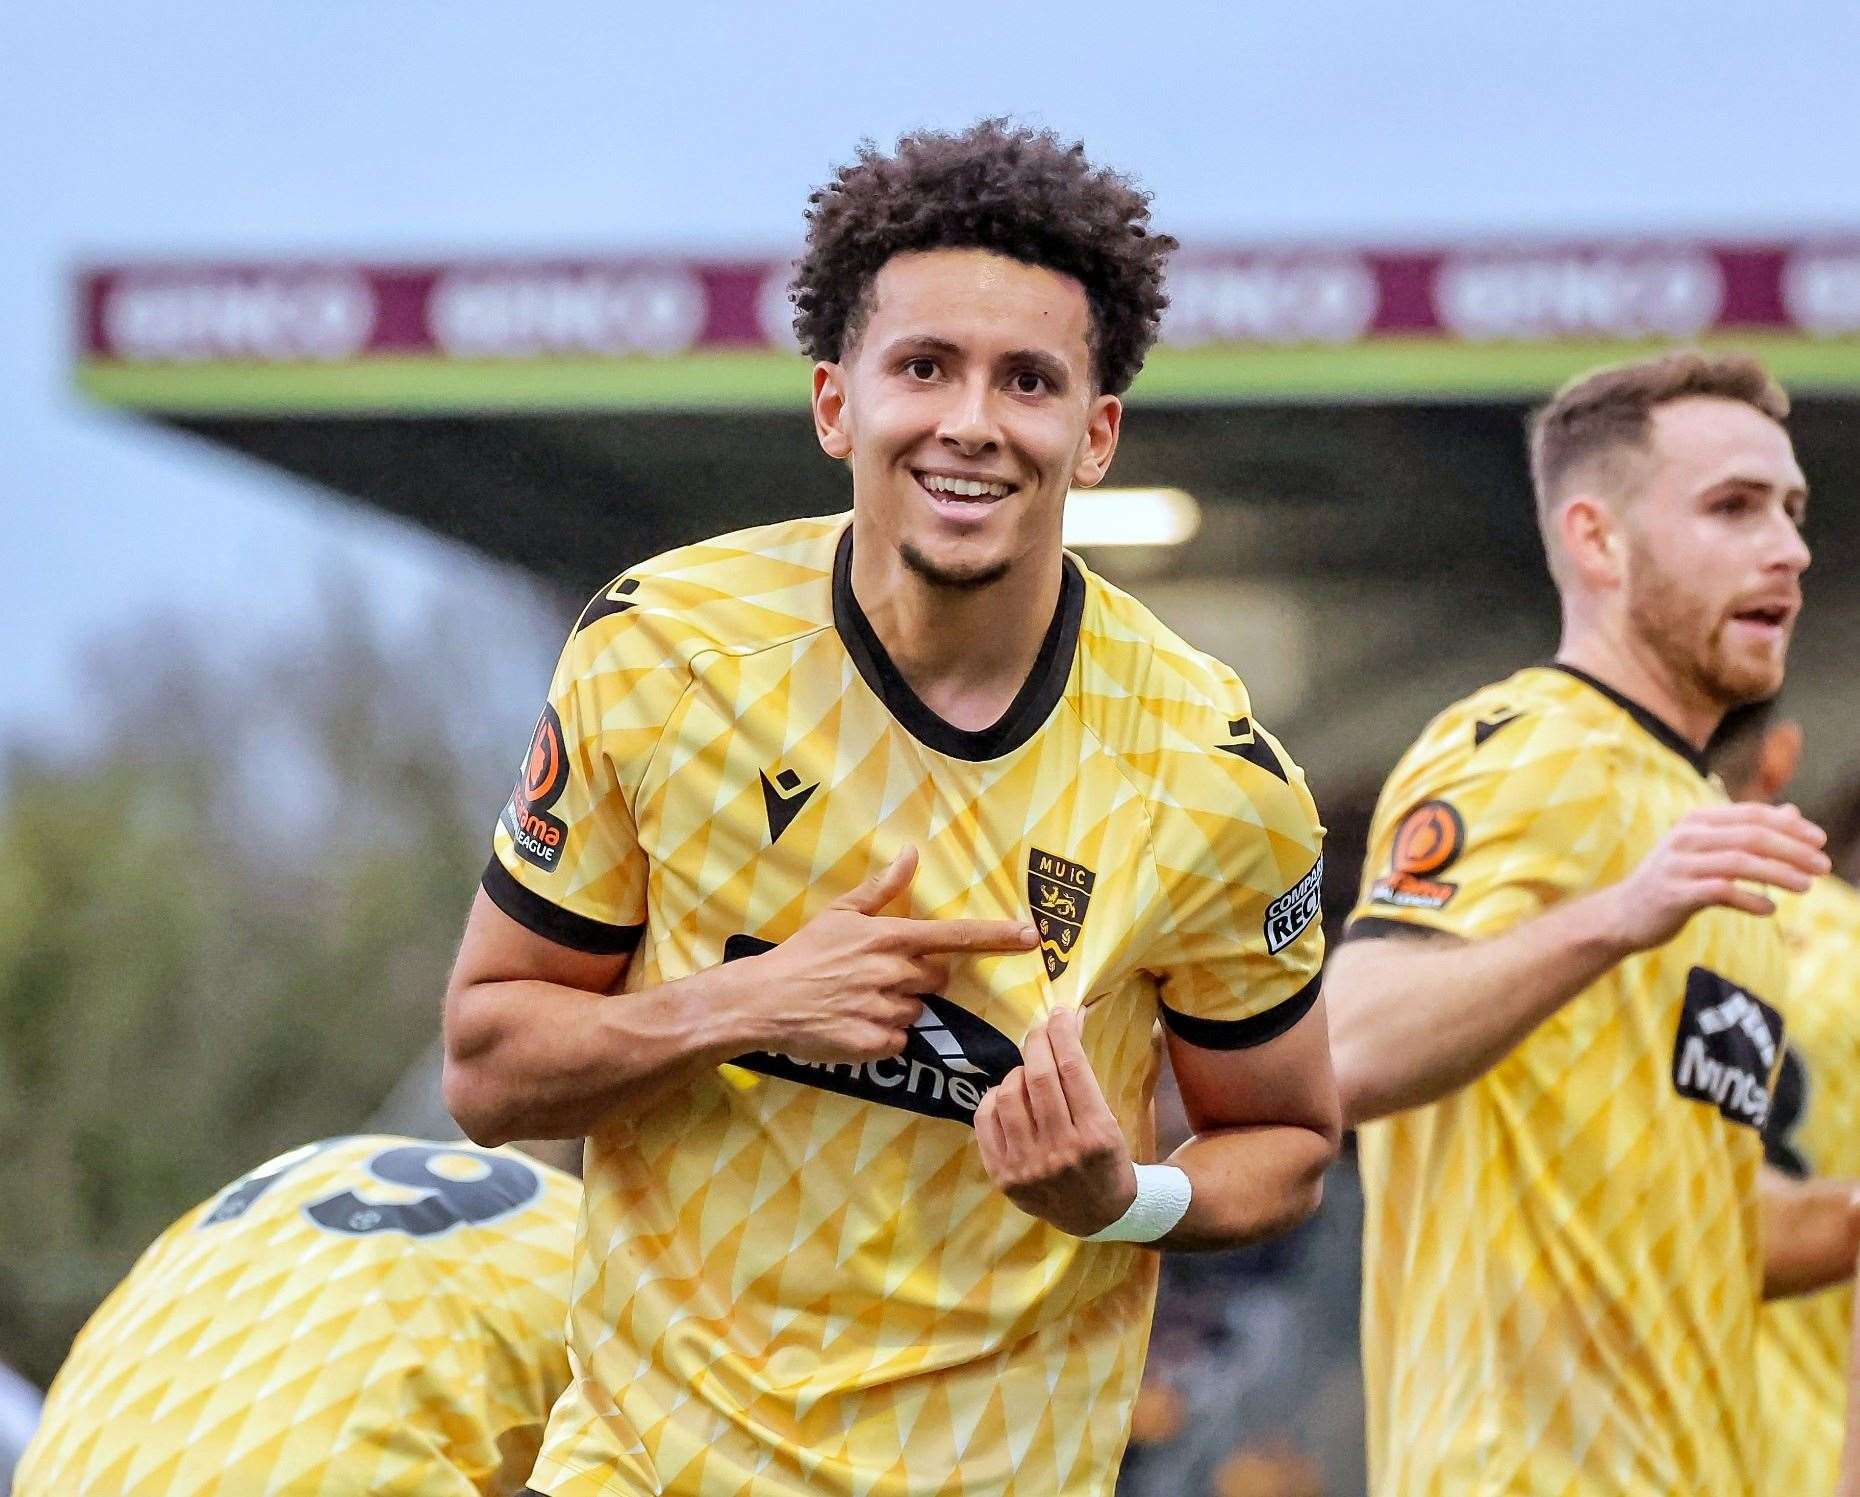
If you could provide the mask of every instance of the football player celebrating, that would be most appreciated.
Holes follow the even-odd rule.
[[[530,1472],[549,1408],[569,1379],[563,1335],[579,1183],[514,1151],[385,1136],[357,1136],[303,1146],[260,1166],[181,1218],[148,1250],[80,1332],[49,1393],[41,1423],[14,1481],[14,1497],[107,1493],[114,1497],[298,1497],[363,1492],[390,1497],[510,1497]]]
[[[1772,1294],[1822,1288],[1845,1276],[1860,1248],[1860,980],[1860,891],[1831,872],[1801,894],[1780,893],[1776,920],[1789,954],[1789,986],[1783,1010],[1788,1038],[1764,1131],[1767,1165],[1764,1180],[1766,1287]],[[1758,1368],[1766,1437],[1763,1491],[1817,1493],[1834,1490],[1840,1462],[1853,1294],[1842,1288],[1771,1302],[1760,1315]],[[1800,726],[1778,716],[1771,701],[1730,713],[1711,747],[1712,761],[1734,800],[1780,801],[1795,773],[1803,744]]]
[[[1168,237],[1150,233],[1145,195],[1048,134],[991,122],[863,153],[815,194],[794,293],[819,446],[851,471],[852,514],[780,523],[691,546],[634,566],[591,602],[570,637],[472,912],[447,1001],[447,1099],[474,1138],[588,1133],[586,1210],[570,1322],[573,1385],[557,1406],[531,1487],[549,1496],[1110,1493],[1141,1371],[1157,1261],[1138,1247],[1221,1248],[1285,1229],[1312,1212],[1339,1133],[1324,1023],[1317,1009],[1319,825],[1301,774],[1252,716],[1242,684],[1060,548],[1067,491],[1099,482],[1113,460],[1126,390],[1156,334]],[[1163,1165],[1148,1162],[1158,1017],[1198,1133]]]
[[[1372,1484],[1376,1493],[1747,1494],[1760,1483],[1755,1329],[1764,1276],[1758,1181],[1771,1081],[1781,1048],[1784,951],[1763,886],[1799,891],[1828,869],[1821,833],[1789,806],[1727,803],[1701,753],[1727,709],[1778,690],[1809,554],[1801,535],[1807,489],[1785,428],[1786,396],[1751,359],[1682,353],[1593,373],[1570,384],[1532,420],[1531,456],[1540,525],[1563,609],[1557,663],[1525,670],[1444,710],[1400,761],[1378,802],[1361,898],[1327,983],[1345,1116],[1358,1123],[1366,1207],[1363,1329]]]

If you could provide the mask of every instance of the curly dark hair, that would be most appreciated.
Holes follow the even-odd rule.
[[[871,308],[872,285],[881,267],[896,254],[942,248],[981,248],[1068,275],[1082,284],[1089,302],[1095,379],[1100,390],[1119,395],[1130,386],[1155,340],[1166,301],[1162,267],[1178,241],[1149,229],[1149,196],[1128,178],[1088,162],[1081,142],[1068,146],[1053,133],[992,117],[957,133],[921,131],[901,137],[893,155],[882,155],[870,140],[809,199],[807,246],[790,286],[798,339],[809,358],[838,361],[857,339]]]

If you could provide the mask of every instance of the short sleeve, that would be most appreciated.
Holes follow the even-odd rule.
[[[504,913],[548,940],[593,954],[621,954],[636,946],[647,918],[647,861],[639,842],[632,809],[641,778],[690,675],[648,622],[625,605],[625,578],[590,603],[565,646],[509,799],[493,832],[493,855],[482,880],[487,894]]]
[[[1552,725],[1524,719],[1502,746],[1509,752],[1478,751],[1471,731],[1456,735],[1465,741],[1444,752],[1417,744],[1385,786],[1373,819],[1358,900],[1344,938],[1428,932],[1478,940],[1496,935],[1595,885],[1598,870],[1608,867],[1621,841],[1617,797],[1609,792],[1609,752],[1578,743]]]
[[[1239,1049],[1261,1044],[1291,1029],[1315,1004],[1323,952],[1321,905],[1323,829],[1302,772],[1264,729],[1241,717],[1231,731],[1238,741],[1198,755],[1167,785],[1168,801],[1154,808],[1154,849],[1168,926],[1155,962],[1164,1024],[1186,1042],[1208,1049]]]

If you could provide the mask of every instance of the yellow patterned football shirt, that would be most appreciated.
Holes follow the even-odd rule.
[[[1015,1066],[1027,1031],[1057,1005],[1083,1006],[1083,1044],[1137,1158],[1148,1158],[1158,1016],[1202,1046],[1245,1047],[1284,1031],[1316,1001],[1319,826],[1301,774],[1258,726],[1234,673],[1178,641],[1139,605],[1068,558],[1059,605],[1024,690],[993,728],[961,731],[931,714],[891,665],[849,587],[851,527],[847,517],[782,523],[673,552],[631,570],[590,605],[568,643],[485,878],[498,906],[546,937],[589,950],[636,950],[625,984],[633,992],[767,949],[913,844],[921,853],[909,911],[918,918],[1036,918],[1041,950],[957,961],[948,991],[931,997],[900,1058],[835,1066],[750,1054],[637,1121],[615,1120],[591,1137],[570,1338],[575,1380],[554,1413],[532,1487],[556,1497],[1006,1494],[1041,1497],[1110,1492],[1141,1368],[1156,1278],[1155,1255],[1125,1244],[1087,1244],[1018,1211],[990,1182],[974,1146],[971,1119],[983,1093]]]
[[[14,1497],[319,1497],[357,1492],[380,1497],[502,1497],[519,1490],[534,1461],[548,1410],[569,1379],[563,1336],[580,1187],[575,1180],[512,1151],[366,1135],[307,1145],[263,1165],[181,1218],[153,1244],[80,1332],[46,1399],[42,1422],[15,1478]]]
[[[1485,1076],[1438,1102],[1363,1126],[1358,1137],[1365,1198],[1363,1345],[1373,1491],[1391,1497],[1501,1493],[1749,1497],[1759,1472],[1754,1337],[1762,1281],[1757,1178],[1771,1079],[1782,1043],[1783,950],[1773,922],[1720,908],[1699,913],[1670,944],[1628,959],[1564,1005]],[[1687,812],[1725,799],[1690,747],[1649,714],[1574,671],[1530,668],[1445,710],[1401,760],[1379,799],[1352,937],[1433,930],[1468,939],[1490,938],[1562,901],[1624,879]]]
[[[1790,957],[1790,987],[1784,1009],[1790,1037],[1765,1135],[1768,1162],[1788,1175],[1860,1178],[1860,890],[1827,876],[1802,895],[1779,894],[1777,921]],[[1766,1429],[1767,1479],[1762,1490],[1775,1494],[1832,1492],[1837,1481],[1845,1418],[1846,1376],[1853,1307],[1852,1286],[1769,1303],[1759,1323],[1759,1374]]]

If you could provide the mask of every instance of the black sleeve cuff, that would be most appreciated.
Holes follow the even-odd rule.
[[[1454,933],[1415,921],[1372,916],[1362,916],[1348,921],[1338,944],[1363,939],[1394,938],[1460,940]]]
[[[1289,998],[1272,1008],[1242,1020],[1212,1020],[1189,1015],[1160,1004],[1161,1018],[1169,1030],[1190,1044],[1210,1050],[1235,1050],[1255,1047],[1280,1036],[1296,1025],[1314,1005],[1321,992],[1321,976],[1314,976],[1306,985]]]
[[[505,914],[534,933],[560,945],[589,954],[622,956],[635,950],[645,929],[643,925],[612,925],[567,911],[523,886],[495,856],[489,861],[481,882],[488,897]]]

